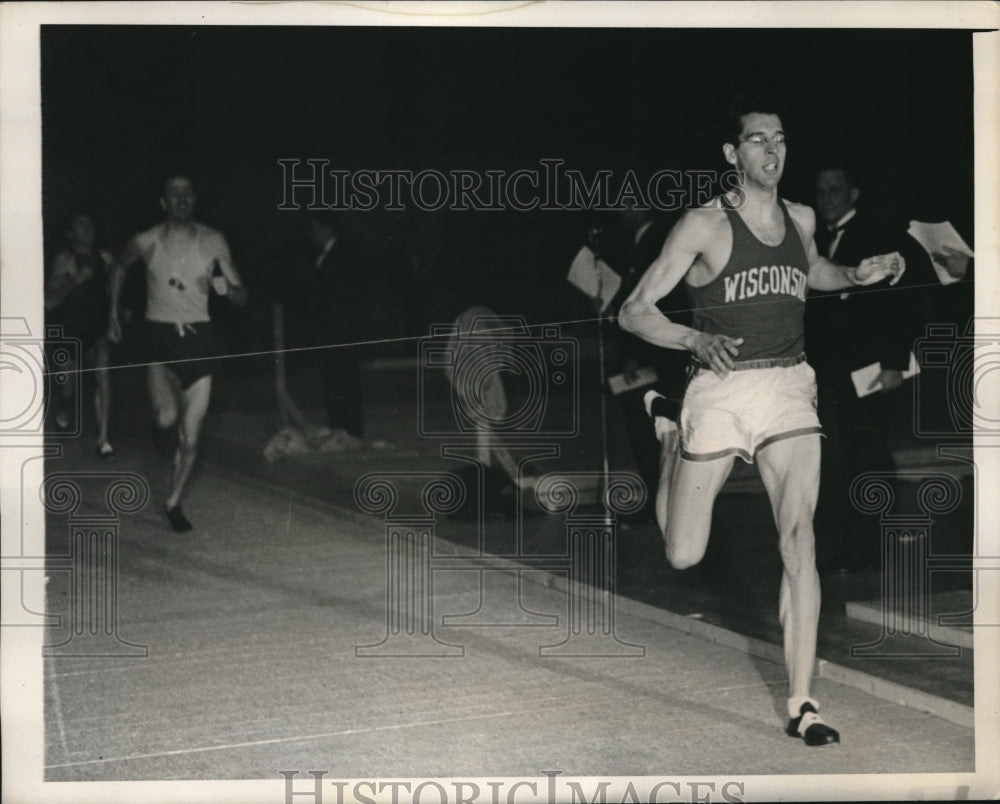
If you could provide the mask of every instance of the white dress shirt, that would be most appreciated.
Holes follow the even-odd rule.
[[[833,260],[836,249],[841,239],[843,232],[843,227],[856,215],[856,209],[851,209],[837,221],[833,228],[833,237],[827,249],[827,255],[828,259]]]

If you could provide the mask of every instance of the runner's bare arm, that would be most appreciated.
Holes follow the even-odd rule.
[[[113,343],[118,343],[121,339],[121,327],[119,317],[119,305],[121,293],[126,273],[135,263],[143,259],[143,252],[138,240],[138,236],[133,236],[125,245],[118,259],[111,262],[109,274],[109,288],[110,304],[109,323],[106,337]]]
[[[801,231],[809,265],[808,284],[810,289],[825,291],[837,291],[852,287],[869,285],[879,282],[888,277],[892,277],[890,284],[896,284],[905,270],[905,259],[897,252],[865,258],[858,266],[845,266],[835,263],[819,254],[815,241],[815,213],[810,207],[799,205],[789,205],[789,211]]]
[[[683,279],[701,253],[710,225],[701,209],[686,213],[670,232],[657,259],[648,268],[624,303],[619,314],[619,325],[625,330],[658,346],[676,349],[687,349],[691,337],[696,331],[688,327],[670,321],[657,307],[657,302],[671,292]]]
[[[225,238],[220,235],[218,264],[226,282],[226,298],[234,304],[241,307],[246,305],[248,298],[248,294],[239,274],[232,261],[231,254]]]
[[[658,309],[657,303],[678,285],[717,234],[719,217],[711,211],[698,209],[687,212],[675,226],[666,240],[659,256],[650,266],[624,304],[619,314],[619,324],[625,330],[657,346],[691,351],[697,359],[723,376],[733,367],[733,358],[737,357],[743,339],[721,334],[708,334],[671,321]]]
[[[65,298],[74,288],[76,283],[74,273],[74,260],[68,252],[62,252],[56,256],[48,283],[45,289],[44,310],[50,312],[60,305]]]

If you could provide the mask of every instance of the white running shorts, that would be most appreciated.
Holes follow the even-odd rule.
[[[709,370],[699,370],[688,384],[680,416],[682,457],[687,460],[708,461],[736,454],[750,464],[757,450],[781,439],[822,432],[816,409],[816,384],[814,370],[804,361],[795,365],[731,371],[724,379]]]

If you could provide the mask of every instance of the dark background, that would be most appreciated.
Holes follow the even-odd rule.
[[[588,175],[594,171],[725,169],[716,121],[728,96],[752,86],[771,86],[787,100],[788,159],[781,194],[811,204],[813,169],[826,154],[845,154],[860,166],[866,203],[900,219],[951,220],[968,241],[973,242],[973,88],[972,32],[920,30],[721,30],[44,26],[42,32],[43,180],[47,256],[57,247],[66,216],[79,206],[94,210],[105,246],[117,250],[128,235],[161,219],[158,198],[164,172],[178,168],[195,173],[199,194],[198,218],[226,233],[255,304],[256,330],[291,265],[301,257],[294,212],[279,212],[283,175],[276,159],[322,157],[343,168],[538,168],[538,158],[557,157]],[[343,222],[379,281],[372,309],[381,338],[425,332],[428,321],[449,321],[462,306],[477,302],[539,322],[569,320],[588,311],[563,278],[592,218],[602,219],[615,241],[616,216],[566,212],[410,212],[349,213]],[[409,255],[420,256],[421,273],[413,273]]]

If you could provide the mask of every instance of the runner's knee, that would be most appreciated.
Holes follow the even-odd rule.
[[[707,545],[707,540],[701,540],[693,542],[687,541],[681,542],[673,537],[669,527],[665,537],[665,556],[673,568],[680,570],[688,569],[699,563],[704,556]]]
[[[686,552],[681,551],[668,545],[666,549],[666,557],[671,566],[675,569],[680,570],[686,570],[698,564],[704,556],[704,549],[698,553],[692,551]]]
[[[199,427],[187,425],[189,426],[183,426],[178,429],[178,445],[181,450],[189,452],[193,452],[197,449],[199,437]]]
[[[178,430],[179,443],[182,449],[194,451],[197,448],[204,419],[204,413],[188,409],[184,416],[181,425]]]
[[[779,535],[779,549],[784,566],[787,572],[794,576],[815,568],[815,539],[811,522],[800,520],[782,529]]]
[[[171,405],[165,404],[161,404],[154,407],[154,415],[157,426],[162,429],[173,427],[177,420],[177,409]]]

